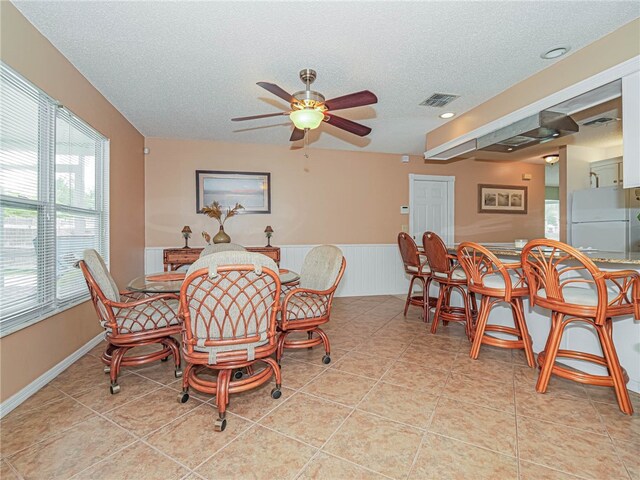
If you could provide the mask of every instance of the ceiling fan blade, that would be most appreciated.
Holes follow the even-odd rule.
[[[324,102],[325,106],[330,110],[338,110],[373,104],[378,102],[378,100],[375,94],[367,90],[357,92],[328,100]]]
[[[280,113],[275,113],[258,115],[243,117],[239,117],[233,118],[230,120],[235,121],[240,121],[251,120],[270,117],[286,115],[290,115],[290,112],[278,112]]]
[[[330,124],[344,130],[357,135],[363,137],[367,135],[371,132],[371,128],[344,118],[333,115],[327,114],[325,117],[325,121]]]
[[[274,84],[266,82],[257,82],[257,84],[271,93],[281,98],[289,103],[296,103],[298,102],[292,95],[288,93],[280,87]]]
[[[291,134],[290,141],[298,141],[303,139],[305,134],[304,130],[296,128],[295,127]]]

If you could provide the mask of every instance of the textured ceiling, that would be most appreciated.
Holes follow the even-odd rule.
[[[446,109],[461,114],[554,62],[539,58],[542,52],[559,45],[570,45],[572,53],[639,16],[639,2],[582,1],[551,1],[522,2],[323,2],[161,2],[69,1],[14,2],[17,7],[144,136],[169,137],[287,145],[291,127],[286,116],[239,123],[229,121],[231,117],[267,113],[286,109],[288,105],[254,84],[258,81],[274,82],[290,92],[303,89],[297,71],[312,67],[319,75],[313,87],[330,98],[367,88],[380,98],[377,105],[341,111],[340,115],[374,128],[365,140],[325,124],[310,137],[312,147],[397,153],[422,154],[426,132],[446,122],[437,117],[443,110],[417,105],[434,92],[460,94]]]

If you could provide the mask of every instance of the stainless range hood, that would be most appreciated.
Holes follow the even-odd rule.
[[[537,144],[546,142],[560,137],[578,132],[579,126],[571,117],[565,114],[547,110],[521,120],[477,139],[477,150],[509,153]]]

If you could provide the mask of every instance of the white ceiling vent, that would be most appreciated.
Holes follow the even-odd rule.
[[[447,105],[459,97],[459,95],[438,93],[435,93],[418,105],[432,107],[441,108]]]

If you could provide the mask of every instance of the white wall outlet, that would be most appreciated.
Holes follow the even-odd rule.
[[[408,233],[409,230],[408,225],[404,224],[402,225],[401,226],[401,231],[405,233]]]
[[[409,206],[400,206],[400,213],[404,215],[408,215],[409,213]]]
[[[401,159],[402,163],[409,163],[409,156],[407,155],[402,155]]]

